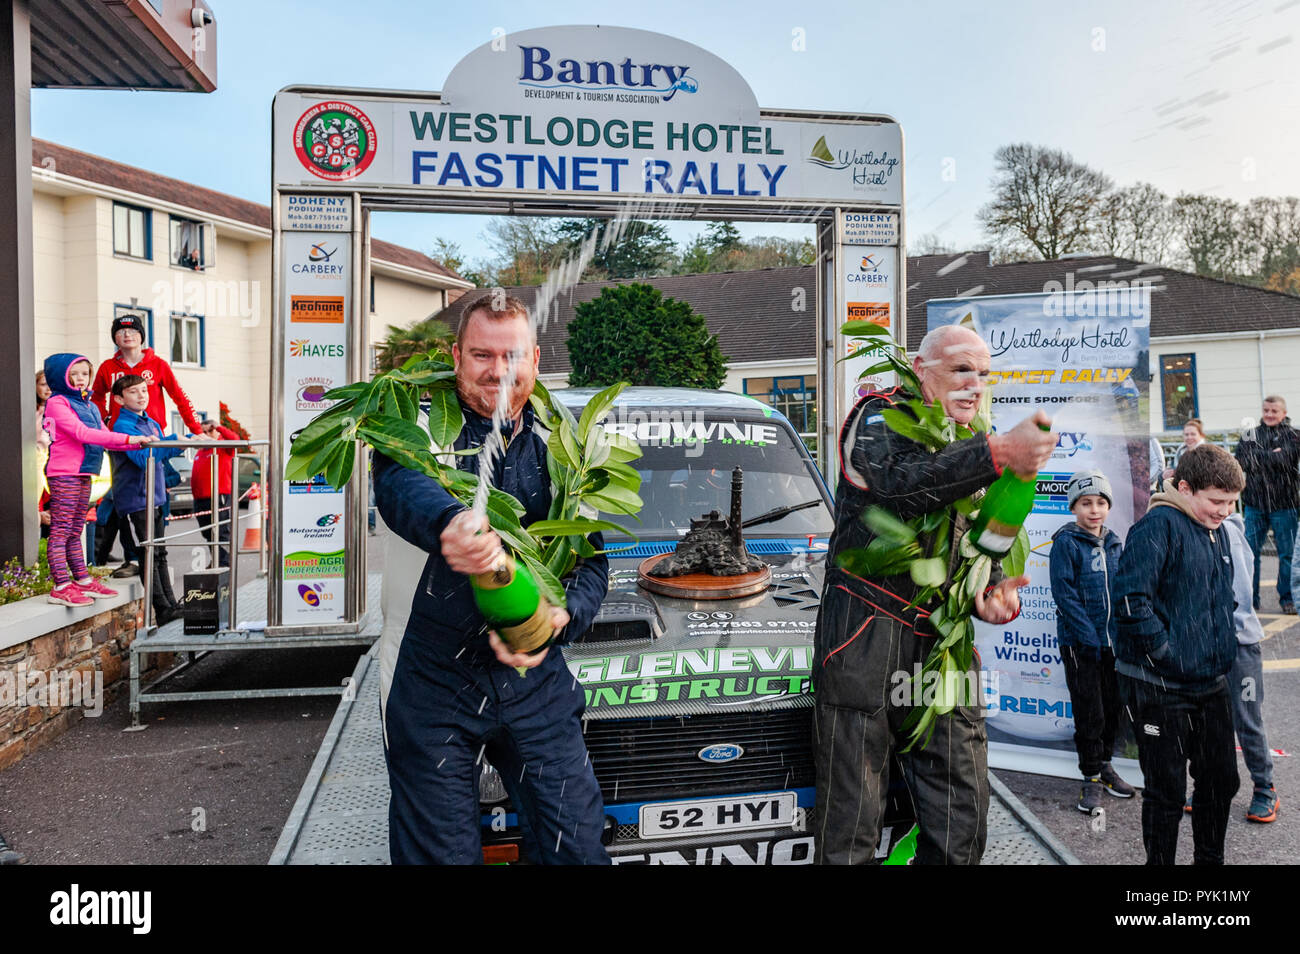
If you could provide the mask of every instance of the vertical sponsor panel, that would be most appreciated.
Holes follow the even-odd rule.
[[[1143,288],[1095,292],[1042,294],[932,301],[928,305],[928,328],[959,322],[976,330],[990,347],[992,375],[992,421],[994,430],[1007,430],[1041,407],[1051,418],[1059,440],[1051,458],[1038,476],[1035,508],[1026,523],[1031,549],[1026,568],[1031,584],[1021,589],[1021,616],[1003,627],[976,622],[977,642],[987,683],[998,688],[987,696],[991,767],[1022,768],[1070,777],[1077,775],[1073,735],[1073,714],[1063,668],[1049,574],[1052,535],[1064,524],[1073,522],[1066,491],[1071,474],[1084,469],[1100,469],[1111,482],[1114,498],[1106,526],[1122,539],[1147,506],[1149,295]]]
[[[897,310],[897,284],[898,248],[893,246],[845,244],[840,247],[840,284],[842,311],[837,327],[847,321],[869,321],[883,328],[894,337],[900,333]],[[837,357],[850,356],[843,363],[843,398],[842,413],[846,415],[863,395],[871,391],[891,386],[895,383],[893,374],[886,372],[858,380],[859,371],[878,362],[879,357],[865,350],[859,355],[860,344],[837,332],[838,342]]]
[[[324,394],[348,382],[347,360],[350,298],[351,235],[345,232],[287,231],[283,233],[284,276],[282,310],[285,339],[283,378],[283,438],[286,458],[294,436],[331,403]],[[280,512],[272,516],[280,522],[282,625],[332,623],[344,618],[345,549],[343,523],[345,493],[328,485],[322,475],[310,479],[284,482]]]

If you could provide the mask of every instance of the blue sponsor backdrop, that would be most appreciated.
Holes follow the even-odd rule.
[[[1149,377],[1149,289],[1123,287],[1101,291],[1050,291],[1040,294],[929,301],[927,328],[958,323],[971,327],[990,345],[992,402],[986,402],[995,431],[1008,429],[1040,407],[1052,418],[1058,446],[1037,480],[1035,509],[1026,523],[1032,550],[1026,569],[1032,583],[1021,590],[1022,613],[1015,621],[1000,628],[977,622],[977,642],[984,668],[991,766],[1077,777],[1072,712],[1057,640],[1055,605],[1051,598],[1049,564],[1052,533],[1071,520],[1065,487],[1074,471],[1097,468],[1108,476],[1115,496],[1106,526],[1124,539],[1134,519],[1144,513],[1148,505]]]

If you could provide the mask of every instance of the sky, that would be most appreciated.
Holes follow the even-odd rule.
[[[975,213],[987,201],[997,147],[1019,141],[1060,149],[1124,185],[1148,181],[1167,193],[1200,192],[1244,201],[1256,196],[1300,195],[1300,0],[1108,0],[1062,5],[1016,0],[875,3],[680,2],[511,4],[507,3],[435,4],[413,0],[313,0],[209,0],[217,18],[218,89],[210,94],[34,90],[31,127],[35,136],[266,204],[270,196],[270,106],[276,90],[294,84],[438,91],[457,60],[501,30],[510,31],[549,25],[600,23],[662,32],[696,44],[730,63],[750,82],[760,106],[886,113],[900,122],[905,136],[906,228],[911,239],[931,233],[955,249],[988,247]],[[373,236],[425,251],[441,236],[460,245],[469,264],[491,257],[483,216],[384,213],[373,220]],[[744,223],[742,234],[810,235],[806,226]],[[674,223],[673,236],[683,242],[701,226]]]

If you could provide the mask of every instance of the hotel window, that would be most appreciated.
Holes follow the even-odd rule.
[[[146,330],[143,346],[154,348],[154,335],[153,312],[150,308],[119,304],[114,304],[113,309],[113,319],[123,314],[134,314],[143,316]]]
[[[169,318],[171,353],[170,362],[175,365],[201,367],[205,366],[204,316],[173,312]]]
[[[173,265],[195,270],[202,270],[213,265],[213,251],[209,224],[171,216],[170,221],[171,234],[170,261]]]
[[[120,203],[113,202],[113,254],[148,260],[152,259],[151,238],[152,215],[149,210]]]
[[[1160,359],[1160,374],[1165,431],[1180,431],[1190,418],[1199,417],[1196,381],[1195,354],[1175,355],[1162,355]]]
[[[785,376],[744,379],[744,393],[771,406],[786,416],[800,435],[812,436],[816,430],[816,377],[810,376]]]

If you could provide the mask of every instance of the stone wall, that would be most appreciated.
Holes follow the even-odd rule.
[[[54,739],[84,717],[97,714],[121,692],[129,692],[129,648],[134,639],[142,603],[137,599],[0,650],[0,771]],[[156,675],[172,666],[173,654],[148,655],[149,666],[142,674]]]

